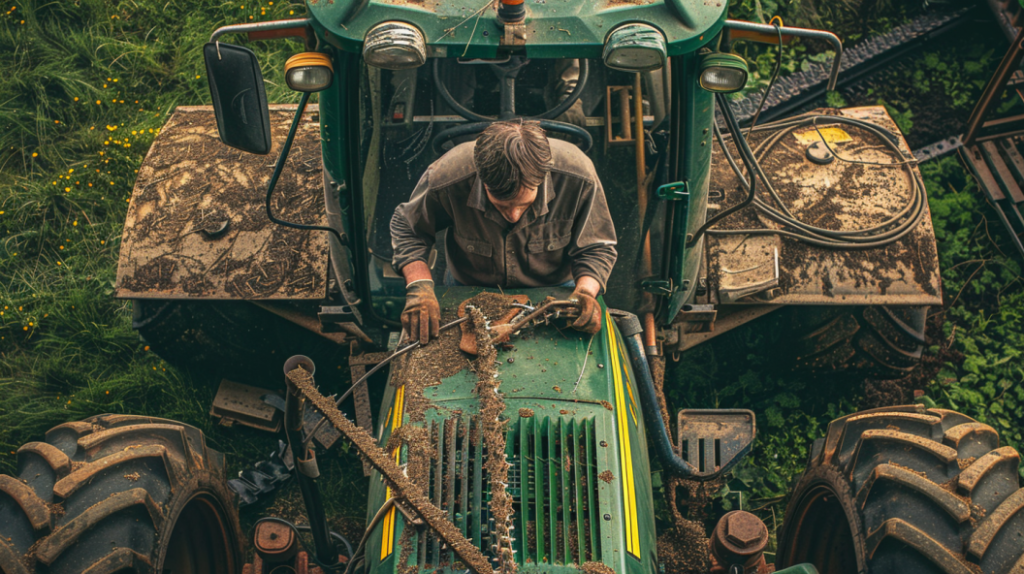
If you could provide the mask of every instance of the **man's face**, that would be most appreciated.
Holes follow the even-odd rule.
[[[507,221],[514,224],[518,222],[522,216],[533,204],[537,196],[538,187],[522,187],[518,195],[511,199],[503,200],[496,199],[485,186],[487,190],[487,197],[491,203]]]

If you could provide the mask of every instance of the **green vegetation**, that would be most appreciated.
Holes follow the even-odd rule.
[[[176,106],[208,103],[209,95],[201,48],[215,27],[230,23],[302,16],[305,5],[285,1],[156,3],[86,0],[78,2],[43,3],[14,1],[0,12],[0,155],[0,472],[13,472],[19,445],[40,438],[51,426],[107,412],[140,414],[180,420],[204,429],[212,446],[226,453],[234,469],[268,456],[276,444],[272,437],[260,432],[215,427],[207,414],[216,381],[197,380],[166,365],[142,343],[131,327],[130,303],[112,298],[121,230],[137,170],[156,134]],[[254,45],[264,69],[270,100],[277,102],[298,100],[282,81],[283,60],[302,47],[281,41]],[[363,474],[341,471],[352,461],[348,458],[325,471],[332,479],[329,492],[365,492]],[[341,518],[339,528],[364,520],[362,507],[349,496],[333,496],[332,513]]]
[[[209,99],[200,48],[218,25],[302,15],[303,5],[277,0],[171,3],[122,0],[41,3],[17,0],[0,10],[0,128],[0,473],[14,470],[16,449],[57,424],[105,412],[134,413],[182,420],[206,430],[212,446],[227,453],[234,468],[267,455],[275,446],[269,434],[215,427],[206,414],[212,397],[211,381],[197,380],[168,366],[142,345],[131,328],[130,304],[112,298],[121,228],[136,172],[151,142],[175,106],[206,103]],[[1024,414],[1024,297],[1019,264],[1001,226],[955,157],[923,165],[940,252],[946,308],[937,312],[930,356],[939,358],[934,381],[920,381],[926,404],[961,410],[1001,430],[1005,442],[1020,448]],[[782,519],[786,488],[802,469],[811,440],[822,435],[829,419],[856,410],[864,399],[861,384],[791,376],[766,351],[771,329],[750,329],[686,355],[668,390],[674,407],[743,407],[758,412],[760,435],[752,457],[737,469],[731,490],[744,489],[743,507],[757,510],[772,526]],[[756,20],[779,12],[788,24],[828,26],[835,23],[846,40],[885,30],[907,17],[902,3],[869,3],[735,0],[733,16]],[[948,98],[964,114],[999,54],[964,55],[951,51],[936,54],[936,65],[927,72],[929,99]],[[364,519],[359,494],[367,488],[351,454],[343,454],[325,468],[327,498],[343,529]],[[272,101],[295,101],[281,80],[282,63],[295,46],[280,42],[256,44]],[[750,55],[765,80],[775,57],[771,51]],[[919,103],[876,94],[909,118]],[[787,47],[786,71],[795,71],[808,48]],[[722,504],[737,505],[740,499],[730,496]]]

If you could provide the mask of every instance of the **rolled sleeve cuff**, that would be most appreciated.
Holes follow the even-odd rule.
[[[606,289],[606,285],[617,256],[615,248],[609,244],[589,249],[573,258],[571,269],[574,279],[584,276],[592,276],[600,285],[602,294]]]

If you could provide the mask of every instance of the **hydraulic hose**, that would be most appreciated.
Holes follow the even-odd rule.
[[[643,416],[648,435],[654,444],[654,450],[663,468],[673,476],[685,478],[695,478],[699,480],[706,480],[713,477],[694,477],[694,468],[676,454],[663,419],[654,387],[653,379],[647,359],[643,349],[643,342],[639,333],[623,338],[637,384]]]

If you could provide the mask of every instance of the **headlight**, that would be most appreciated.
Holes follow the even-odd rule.
[[[604,46],[603,57],[606,66],[613,69],[631,72],[644,72],[658,69],[664,66],[667,56],[666,40],[660,31],[653,27],[645,24],[627,24],[617,28],[610,33]]]
[[[745,86],[748,76],[748,71],[746,63],[741,57],[734,54],[722,53],[714,53],[704,57],[700,64],[699,84],[704,89],[712,92],[729,93],[739,91]]]
[[[422,33],[415,26],[402,22],[385,22],[370,29],[365,38],[363,50],[363,57],[367,64],[374,67],[392,70],[398,70],[418,67],[424,64],[426,60],[426,44]]]
[[[293,90],[303,92],[318,92],[331,86],[333,78],[333,67],[330,58],[324,54],[313,52],[305,52],[290,57],[285,63],[285,77],[287,85]]]

